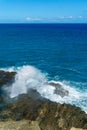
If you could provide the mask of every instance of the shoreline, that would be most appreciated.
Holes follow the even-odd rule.
[[[41,98],[40,94],[35,90],[33,90],[31,89],[28,94],[22,94],[12,100],[8,103],[4,105],[0,111],[0,120],[1,124],[3,120],[4,126],[6,121],[7,123],[8,124],[13,124],[11,123],[15,121],[15,122],[11,128],[15,125],[17,121],[22,122],[22,120],[27,120],[23,122],[28,122],[27,121],[31,122],[27,129],[25,130],[28,130],[31,125],[32,127],[32,121],[33,123],[33,130],[34,130],[35,126],[35,122],[37,127],[37,129],[40,130],[63,130],[67,129],[68,130],[72,130],[74,126],[74,128],[82,128],[86,130],[87,128],[87,114],[84,112],[78,107],[72,105],[66,104],[62,104],[50,101],[44,98]],[[2,86],[3,85],[8,84],[13,82],[14,77],[16,73],[10,72],[8,72],[2,71],[0,75],[1,78],[2,76],[2,80],[0,80],[1,83],[0,88],[1,90]],[[10,126],[8,125],[2,128],[4,128],[3,130],[8,126],[10,130]],[[25,123],[26,125],[21,126],[26,128],[27,126],[27,124]],[[4,104],[6,102],[5,100]],[[36,123],[37,121],[38,123],[38,124]],[[16,130],[15,127],[14,130]],[[4,85],[3,87],[5,87]],[[2,81],[4,82],[1,82]],[[2,101],[3,103],[3,100]]]

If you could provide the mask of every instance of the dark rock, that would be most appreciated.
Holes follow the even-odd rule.
[[[78,107],[73,106],[68,104],[63,104],[52,102],[48,100],[41,97],[39,93],[35,90],[30,89],[28,92],[28,94],[22,94],[15,98],[10,100],[9,103],[3,105],[2,108],[1,110],[0,108],[0,121],[6,121],[11,120],[18,121],[24,119],[28,120],[32,122],[38,122],[39,126],[41,130],[69,130],[72,128],[80,128],[87,129],[87,114],[84,112]],[[0,83],[1,89],[3,85],[10,83],[12,83],[14,79],[16,73],[14,72],[8,72],[0,71]],[[67,96],[68,92],[64,90],[62,86],[59,84],[55,84],[51,82],[50,85],[54,86],[56,89],[55,93],[61,95],[63,98],[63,96]],[[2,103],[3,100],[3,95],[0,95],[0,99]]]
[[[55,87],[55,89],[54,93],[61,96],[62,97],[70,95],[69,94],[69,92],[63,88],[63,86],[61,84],[53,82],[51,82],[48,84]]]
[[[4,100],[3,96],[1,94],[0,96],[0,102],[1,104]]]
[[[9,72],[0,70],[0,104],[2,104],[6,101],[4,100],[8,100],[5,98],[9,98],[7,97],[7,93],[4,92],[6,91],[4,91],[7,85],[8,87],[11,83],[12,85],[12,83],[14,80],[16,73],[17,72]]]
[[[41,96],[37,91],[37,90],[32,89],[28,89],[28,90],[27,94],[28,92],[27,97],[28,95],[31,99],[36,100],[41,99],[45,99],[41,97]]]
[[[0,87],[8,83],[12,83],[14,79],[16,72],[12,72],[2,71],[0,69]]]
[[[34,94],[37,93],[36,95],[38,95],[38,93],[36,91],[32,90],[32,92],[34,96],[34,98],[31,97],[27,94],[23,94],[19,96],[17,100],[16,100],[12,103],[4,106],[4,107],[0,113],[0,119],[1,121],[14,120],[16,121],[24,119],[33,121],[37,121],[39,124],[41,130],[70,130],[72,126],[73,127],[78,128],[83,128],[87,129],[87,114],[84,113],[86,112],[81,111],[81,109],[77,107],[69,105],[57,103],[49,101],[49,100],[37,98],[37,100],[34,100],[35,96]]]

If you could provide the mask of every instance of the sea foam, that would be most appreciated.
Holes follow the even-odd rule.
[[[16,71],[17,73],[15,77],[15,79],[14,83],[10,86],[9,85],[8,89],[10,96],[10,98],[12,98],[16,97],[21,94],[25,94],[27,93],[29,89],[33,89],[40,93],[41,96],[55,102],[65,103],[69,104],[73,104],[80,107],[80,108],[86,112],[87,112],[87,92],[82,93],[82,92],[78,90],[74,87],[69,85],[62,81],[63,82],[59,81],[53,81],[55,80],[49,81],[47,77],[47,76],[38,69],[32,66],[27,65],[25,66],[14,68],[16,67],[14,67],[6,69],[5,68],[5,72],[6,70],[11,72],[12,71]],[[60,95],[54,93],[55,89],[56,88],[48,83],[53,82],[56,84],[56,83],[60,84],[63,88],[64,89],[68,91],[69,92],[68,96],[61,97]]]

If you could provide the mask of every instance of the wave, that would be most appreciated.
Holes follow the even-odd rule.
[[[75,87],[76,86],[70,86],[70,84],[64,81],[58,81],[50,80],[49,82],[49,80],[46,75],[46,74],[43,73],[38,69],[32,66],[26,65],[27,66],[17,67],[13,67],[5,69],[3,70],[8,71],[16,71],[17,73],[15,77],[15,81],[11,86],[7,87],[6,91],[9,93],[11,99],[12,98],[16,97],[21,94],[28,93],[29,88],[30,89],[33,89],[40,93],[41,96],[55,102],[64,103],[75,105],[79,107],[86,112],[87,112],[87,91],[83,92]]]

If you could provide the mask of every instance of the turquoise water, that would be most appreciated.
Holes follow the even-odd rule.
[[[69,99],[64,99],[64,102],[70,103],[79,106],[84,110],[87,111],[87,59],[87,24],[0,24],[0,68],[12,68],[12,67],[18,70],[18,66],[19,67],[27,66],[24,68],[23,72],[31,68],[26,68],[28,66],[32,66],[37,69],[41,71],[41,73],[45,75],[46,79],[49,81],[54,80],[52,81],[63,83],[63,85],[69,86],[69,87],[74,89],[73,92],[73,97],[75,92],[78,92],[75,94],[80,96],[74,101],[73,102],[73,98],[68,102]],[[55,101],[53,97],[53,99],[55,102],[57,97],[55,97]],[[53,96],[52,94],[51,97]]]

